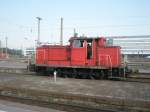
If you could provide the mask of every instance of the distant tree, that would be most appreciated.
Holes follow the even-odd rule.
[[[7,53],[10,55],[15,55],[22,56],[22,50],[18,49],[20,50],[16,49],[13,49],[7,48]],[[6,48],[0,48],[0,52],[4,51],[2,52],[5,53],[6,53]]]

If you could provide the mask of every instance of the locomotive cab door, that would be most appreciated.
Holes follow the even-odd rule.
[[[92,46],[93,48],[92,44],[92,40],[87,40],[87,60],[91,60],[93,56],[92,51]]]
[[[90,65],[89,66],[93,65],[93,39],[87,39],[86,43],[87,41],[86,48],[86,65]]]
[[[71,64],[74,65],[81,65],[85,66],[85,65],[89,66],[93,66],[95,64],[94,61],[94,44],[95,46],[94,42],[96,42],[92,39],[82,38],[78,38],[74,39],[71,45],[72,45],[71,54]]]

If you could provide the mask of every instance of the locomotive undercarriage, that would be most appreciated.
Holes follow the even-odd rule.
[[[109,69],[111,68],[99,69],[94,69],[90,68],[92,69],[86,68],[79,68],[63,67],[49,67],[41,66],[37,66],[36,65],[35,70],[38,74],[44,75],[48,75],[53,76],[55,70],[57,72],[57,76],[59,77],[70,78],[87,79],[107,79],[111,77],[112,78],[113,76],[113,78],[117,77],[115,78],[120,77],[126,77],[126,73],[125,75],[124,70],[123,68],[113,68]]]

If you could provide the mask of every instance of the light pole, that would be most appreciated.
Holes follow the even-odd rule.
[[[7,47],[7,43],[8,37],[5,37],[6,41],[6,52],[5,50],[6,54],[6,58],[8,58]]]
[[[61,18],[60,31],[60,45],[63,45],[63,18],[61,16]]]
[[[3,57],[3,50],[2,45],[2,41],[0,39],[0,56]]]
[[[0,54],[2,52],[1,47],[2,49],[2,44],[0,39]]]
[[[37,42],[37,46],[40,45],[40,21],[43,19],[39,17],[36,17],[38,21],[38,37]]]
[[[3,50],[2,41],[0,41],[1,45],[1,56],[3,56]]]

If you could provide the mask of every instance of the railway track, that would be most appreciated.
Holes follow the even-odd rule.
[[[126,78],[120,77],[112,77],[107,80],[120,81],[133,82],[146,83],[150,83],[150,75],[149,75],[146,73],[142,74],[132,74]],[[93,79],[93,78],[90,80],[104,80],[102,79]],[[38,74],[29,74],[32,75],[40,75]],[[42,76],[45,76],[41,74],[39,74]],[[67,77],[62,77],[65,78]],[[52,74],[51,76],[53,76]],[[70,79],[72,79],[71,77]],[[86,78],[85,77],[85,79],[86,79]],[[105,80],[106,80],[106,79],[105,78]]]
[[[133,82],[147,83],[150,83],[150,75],[146,73],[142,74],[132,74],[126,78],[119,77],[115,78],[117,77],[112,77],[107,80],[120,81]],[[32,73],[22,73],[22,75],[28,75],[41,76],[45,76],[45,74],[39,74],[38,72],[38,74],[34,72],[30,72]],[[50,76],[53,77],[52,73]],[[90,79],[93,80],[98,80],[96,79]],[[102,79],[97,79],[100,80],[104,80]],[[64,76],[63,78],[65,78]]]
[[[109,78],[110,80],[119,81],[134,82],[146,83],[150,83],[150,75],[148,74],[144,74],[146,73],[142,74],[132,74],[126,78],[119,77],[115,78],[117,77],[113,77]]]
[[[150,83],[150,79],[142,78],[114,78],[109,80],[119,81],[132,82],[146,83]]]
[[[146,77],[142,77],[136,76],[138,77],[130,77],[126,78],[126,81],[135,82],[148,83],[150,83],[150,78]]]
[[[53,103],[41,102],[37,101],[39,102],[32,100],[19,98],[7,96],[4,96],[0,95],[0,99],[3,100],[14,102],[25,104],[29,105],[42,107],[54,109],[63,111],[68,112],[116,112],[116,110],[108,109],[96,109],[87,107],[83,107],[78,105],[74,105],[68,104],[67,105],[63,104],[57,104],[55,103],[56,104]]]

